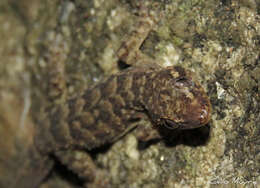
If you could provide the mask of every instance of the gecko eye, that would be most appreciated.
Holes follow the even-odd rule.
[[[168,119],[164,119],[163,123],[166,128],[171,129],[175,129],[179,128],[179,125],[173,121]]]
[[[190,81],[188,78],[184,77],[180,77],[175,80],[175,85],[179,87],[183,87],[189,85]]]
[[[178,78],[177,77],[176,82],[184,82],[188,80],[186,77],[183,76]]]

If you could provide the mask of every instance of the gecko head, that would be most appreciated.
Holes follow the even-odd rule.
[[[197,82],[195,78],[190,71],[188,71],[179,66],[175,66],[173,67],[169,67],[159,73],[157,80],[160,79],[160,85],[153,89],[154,93],[153,98],[153,106],[152,104],[153,112],[152,119],[158,124],[162,124],[169,128],[174,129],[176,128],[181,129],[190,129],[200,127],[208,123],[210,119],[211,113],[211,105],[209,99],[201,85]]]

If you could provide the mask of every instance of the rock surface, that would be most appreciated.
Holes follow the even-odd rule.
[[[97,164],[110,172],[112,187],[215,187],[222,185],[253,187],[260,184],[260,59],[260,2],[256,0],[248,1],[215,1],[211,0],[205,1],[194,0],[184,1],[151,1],[151,7],[159,9],[166,14],[142,46],[142,51],[151,57],[161,59],[162,66],[180,65],[195,72],[210,97],[213,109],[212,120],[207,127],[194,130],[175,132],[163,141],[151,143],[137,143],[134,131],[129,134],[108,148],[104,148],[93,152]],[[1,56],[0,67],[0,96],[1,100],[0,111],[0,187],[6,187],[16,183],[24,187],[37,186],[41,184],[40,188],[55,187],[80,187],[82,182],[57,161],[44,159],[33,146],[34,131],[39,125],[36,121],[42,117],[41,107],[53,104],[46,104],[46,73],[52,70],[57,64],[67,70],[63,81],[69,87],[68,96],[74,97],[80,94],[87,88],[106,76],[118,71],[115,54],[123,39],[131,30],[136,20],[136,12],[135,1],[117,0],[66,1],[14,0],[0,2],[0,52]]]

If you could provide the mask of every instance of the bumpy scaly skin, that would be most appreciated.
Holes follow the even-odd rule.
[[[79,145],[84,146],[90,149],[112,141],[124,133],[131,128],[134,121],[139,118],[142,112],[149,117],[154,124],[159,125],[165,125],[171,128],[179,128],[183,129],[199,127],[207,123],[210,117],[210,104],[208,98],[200,85],[193,80],[191,73],[178,66],[174,67],[160,68],[151,68],[147,69],[135,67],[112,76],[104,82],[99,84],[92,88],[87,90],[82,97],[70,101],[70,110],[68,123],[71,136]]]

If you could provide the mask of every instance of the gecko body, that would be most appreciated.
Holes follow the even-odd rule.
[[[134,67],[111,76],[105,81],[98,84],[92,88],[88,89],[82,97],[70,101],[70,110],[68,122],[71,135],[73,139],[90,149],[100,146],[105,143],[109,143],[135,126],[134,122],[144,115],[150,118],[151,122],[159,126],[165,125],[170,128],[174,128],[187,129],[199,127],[204,125],[210,120],[210,102],[202,87],[195,81],[190,72],[178,66],[163,68],[150,68]]]

